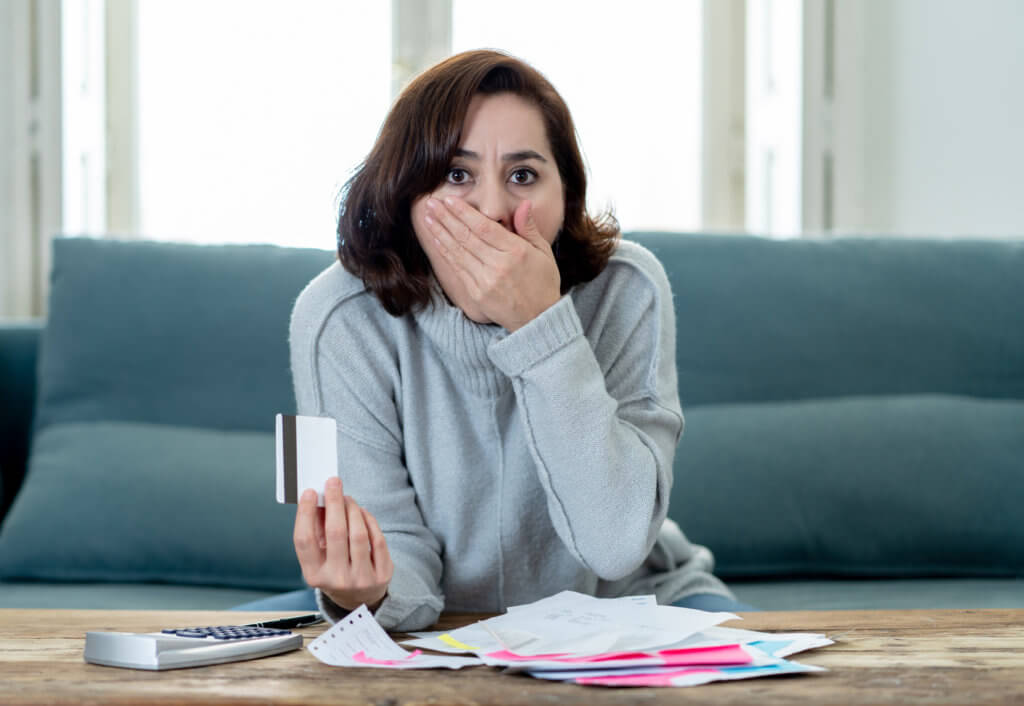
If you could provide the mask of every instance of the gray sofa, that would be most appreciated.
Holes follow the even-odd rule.
[[[656,252],[672,280],[677,313],[679,386],[688,425],[677,454],[671,514],[692,538],[714,549],[720,573],[744,600],[765,609],[984,607],[1024,607],[1024,282],[1024,242],[857,239],[775,241],[749,236],[637,233],[628,235]],[[209,246],[71,238],[56,241],[48,320],[0,326],[0,607],[221,608],[302,585],[290,540],[293,509],[274,503],[273,415],[294,410],[286,342],[288,312],[301,287],[334,258],[330,251],[254,246]]]

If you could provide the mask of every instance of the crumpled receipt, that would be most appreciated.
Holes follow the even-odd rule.
[[[364,604],[338,622],[308,645],[307,649],[316,659],[331,666],[400,669],[420,669],[439,668],[458,669],[462,667],[484,664],[481,660],[473,657],[427,655],[418,650],[410,653],[394,642],[380,626]]]

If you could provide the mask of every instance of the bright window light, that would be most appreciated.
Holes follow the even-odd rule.
[[[222,0],[217,2],[138,0],[140,206],[141,234],[148,238],[209,242],[261,242],[333,248],[338,198],[343,183],[368,152],[390,105],[391,57],[391,3],[321,0],[289,2]],[[701,225],[701,0],[612,2],[558,2],[526,0],[511,5],[489,0],[453,0],[453,51],[493,46],[528,60],[548,76],[572,109],[590,172],[590,208],[613,207],[624,229],[697,230]]]
[[[701,0],[657,1],[653,0],[565,2],[526,0],[510,3],[499,0],[453,0],[453,51],[481,48],[500,48],[531,63],[548,77],[570,106],[589,168],[588,199],[592,211],[612,206],[624,230],[695,230],[701,226],[701,140],[702,4]]]
[[[257,1],[138,0],[140,202],[142,235],[148,238],[202,242],[265,242],[330,249],[334,248],[337,198],[343,183],[368,152],[390,103],[391,55],[391,3],[330,0]]]

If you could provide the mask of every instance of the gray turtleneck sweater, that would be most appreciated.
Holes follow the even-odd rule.
[[[711,573],[714,561],[706,548],[691,544],[666,516],[672,482],[673,455],[683,427],[675,366],[675,321],[670,287],[659,261],[639,245],[623,240],[601,276],[574,289],[532,322],[511,334],[499,326],[475,324],[439,295],[426,311],[392,318],[359,280],[335,263],[311,282],[296,301],[290,328],[291,360],[299,414],[332,417],[337,421],[339,473],[347,493],[374,515],[383,529],[396,570],[375,618],[387,629],[416,630],[433,624],[441,611],[496,612],[568,589],[602,597],[654,592],[662,604],[699,591],[731,595]],[[336,620],[343,612],[318,592],[318,599],[328,616]]]

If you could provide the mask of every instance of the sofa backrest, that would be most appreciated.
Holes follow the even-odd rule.
[[[1024,241],[1001,241],[862,238],[774,240],[751,236],[634,233],[629,236],[652,250],[664,264],[673,287],[678,324],[677,359],[683,407],[736,402],[764,402],[863,395],[933,393],[1024,400]]]
[[[333,260],[333,252],[258,245],[195,246],[186,244],[71,238],[55,240],[49,318],[42,340],[37,430],[59,422],[113,420],[230,430],[266,430],[275,413],[295,408],[289,368],[287,333],[291,308],[302,287]]]
[[[36,369],[41,323],[37,320],[0,324],[0,521],[21,485],[29,444],[29,433],[33,412],[36,387]]]

